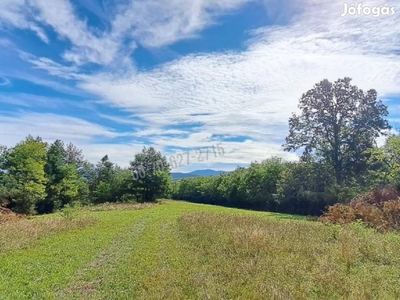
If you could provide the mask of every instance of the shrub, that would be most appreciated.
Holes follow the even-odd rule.
[[[320,219],[321,221],[339,224],[351,223],[357,220],[360,220],[367,225],[381,231],[396,230],[400,230],[400,192],[390,187],[385,187],[380,189],[374,189],[352,200],[348,205],[338,204],[329,207],[327,211]]]
[[[13,212],[9,209],[7,208],[10,203],[10,201],[3,199],[4,200],[0,200],[0,224],[12,221],[15,221],[25,217],[25,216],[17,214]]]
[[[320,220],[327,223],[340,224],[344,224],[351,223],[355,221],[356,221],[356,216],[355,212],[353,208],[342,204],[337,203],[337,204],[328,207],[328,211],[324,215],[320,217]]]

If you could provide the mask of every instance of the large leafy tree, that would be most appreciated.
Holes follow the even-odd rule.
[[[152,147],[148,148],[144,147],[141,153],[137,153],[134,160],[130,162],[130,169],[135,175],[140,174],[136,178],[132,178],[133,182],[132,189],[140,194],[141,201],[155,201],[157,197],[162,196],[167,193],[171,184],[170,171],[170,167],[165,156],[158,152]]]
[[[57,140],[52,144],[51,144],[47,152],[47,157],[45,167],[46,176],[48,180],[46,187],[46,198],[38,202],[36,208],[39,213],[48,213],[54,210],[76,201],[82,201],[82,190],[84,190],[85,184],[85,180],[80,175],[78,171],[78,166],[75,161],[71,159],[68,150],[72,147],[76,149],[72,144],[69,144],[67,148],[61,140]]]
[[[331,166],[338,184],[342,183],[353,175],[365,170],[366,166],[366,159],[365,150],[375,146],[375,139],[385,132],[390,127],[384,117],[388,115],[387,107],[377,98],[377,92],[372,89],[366,92],[351,84],[351,78],[344,78],[332,83],[325,79],[301,96],[299,107],[301,111],[300,115],[293,114],[289,121],[289,134],[286,139],[285,150],[289,151],[303,149],[303,159],[316,158],[325,162]]]
[[[7,155],[5,166],[9,172],[6,175],[6,180],[11,188],[17,191],[12,199],[18,210],[23,213],[31,213],[39,201],[45,198],[46,194],[46,186],[47,180],[44,169],[46,162],[46,150],[47,144],[43,142],[40,138],[35,138],[28,136],[25,141],[21,142],[11,149]]]

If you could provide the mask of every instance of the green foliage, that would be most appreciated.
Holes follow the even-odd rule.
[[[150,202],[155,201],[157,197],[163,197],[164,195],[169,193],[171,183],[170,172],[170,167],[165,156],[163,156],[152,147],[148,148],[144,147],[141,153],[136,154],[134,160],[130,162],[130,168],[132,172],[132,193],[138,194],[140,201]],[[143,176],[133,176],[139,173]]]
[[[70,143],[65,147],[65,151],[64,162],[70,165],[74,165],[78,168],[76,169],[80,169],[83,167],[86,162],[82,153],[82,150],[77,148],[76,146],[71,143]]]
[[[111,183],[102,181],[96,186],[96,188],[93,192],[94,203],[98,204],[101,203],[110,202],[111,199],[113,195],[112,196],[112,192]],[[116,201],[111,201],[114,202]]]
[[[206,203],[262,210],[271,210],[273,211],[277,209],[277,202],[275,201],[277,190],[277,183],[286,167],[280,158],[272,158],[259,163],[252,163],[248,169],[242,168],[237,168],[234,172],[227,174],[223,174],[219,176],[187,178],[175,183],[173,189],[174,191],[173,195],[174,199],[186,200],[201,203]]]
[[[89,185],[91,189],[93,203],[106,203],[125,202],[129,199],[136,199],[137,190],[133,189],[131,172],[127,169],[123,169],[112,163],[106,154],[102,159],[94,168],[94,166],[90,167],[86,165],[87,169],[85,172],[88,176]]]
[[[48,181],[46,187],[46,198],[38,202],[36,206],[37,213],[49,213],[54,211],[74,202],[85,202],[87,196],[86,192],[87,188],[85,186],[86,183],[79,173],[78,168],[71,156],[68,152],[62,141],[56,140],[49,148],[47,151],[47,158],[45,166],[45,170]],[[68,148],[76,149],[71,143]]]
[[[71,220],[76,217],[76,213],[72,207],[68,204],[66,204],[60,211],[59,213],[62,218],[69,220]]]
[[[175,199],[184,200],[188,200],[193,202],[202,203],[218,204],[222,204],[223,200],[223,196],[219,188],[223,180],[223,176],[214,176],[210,177],[204,177],[186,178],[174,183],[174,192],[172,195]]]
[[[9,150],[7,147],[0,145],[0,206],[3,199],[4,200],[8,200],[12,198],[11,194],[11,188],[7,183],[7,178],[6,174],[7,170],[7,158]]]
[[[280,179],[286,169],[280,158],[273,158],[265,161],[260,164],[256,163],[252,163],[245,176],[244,184],[246,188],[246,198],[251,206],[268,210],[276,210],[277,208],[275,201],[277,192],[277,183]]]
[[[131,170],[117,166],[106,155],[95,165],[85,161],[81,151],[72,144],[65,146],[62,141],[57,140],[49,146],[39,138],[35,139],[28,137],[26,141],[22,142],[13,148],[0,147],[0,201],[6,200],[11,203],[9,207],[22,213],[33,213],[35,208],[39,214],[48,213],[79,203],[81,205],[90,204],[141,201],[154,201],[158,197],[168,197],[171,191],[172,183],[169,174],[169,166],[166,162],[166,158],[152,148],[144,149],[142,153],[136,155],[133,165],[147,166],[147,176],[140,180],[134,181]]]
[[[6,146],[0,145],[0,174],[1,174],[5,171],[6,167],[7,156],[9,151],[9,150]]]
[[[101,160],[95,167],[93,172],[93,176],[91,184],[92,190],[92,201],[95,203],[116,202],[117,198],[116,200],[114,193],[113,186],[114,179],[116,175],[116,168],[114,164],[109,160],[108,155],[105,155]]]
[[[289,120],[289,134],[286,139],[285,150],[289,151],[303,149],[303,159],[312,156],[316,157],[332,168],[337,183],[341,184],[365,171],[367,167],[365,151],[374,146],[374,141],[390,127],[384,117],[388,115],[387,107],[382,102],[377,100],[377,93],[374,89],[365,92],[350,84],[351,78],[344,78],[332,83],[327,80],[321,81],[301,97],[299,107],[301,111],[300,115],[293,115]]]
[[[291,163],[287,164],[287,168],[283,171],[282,175],[277,184],[277,197],[279,205],[279,211],[289,213],[311,215],[317,215],[322,214],[326,206],[335,202],[337,199],[334,194],[329,193],[329,188],[334,183],[334,179],[329,170],[324,164],[309,162],[301,162],[299,163]]]
[[[84,160],[80,150],[70,143],[67,147],[60,139],[48,146],[39,139],[28,138],[13,148],[0,147],[0,198],[11,202],[9,208],[27,213],[32,213],[35,207],[38,213],[47,213],[78,203],[82,205],[94,203],[139,202],[154,201],[158,198],[167,198],[171,196],[175,199],[235,207],[310,215],[320,215],[327,206],[338,202],[345,203],[366,190],[368,185],[399,184],[400,178],[400,137],[392,136],[382,148],[370,148],[363,152],[369,171],[361,176],[347,177],[346,183],[339,184],[330,162],[316,152],[304,155],[299,163],[284,162],[279,158],[273,158],[260,162],[253,162],[249,168],[238,168],[233,172],[218,176],[189,178],[172,183],[169,171],[169,165],[164,157],[152,147],[143,149],[141,153],[136,154],[128,169],[117,166],[106,155],[95,165]]]
[[[30,213],[34,210],[35,206],[38,202],[46,197],[46,184],[48,180],[45,175],[44,167],[46,163],[46,144],[39,138],[34,139],[33,137],[29,136],[26,140],[18,144],[8,152],[6,159],[6,165],[8,172],[4,177],[11,189],[15,190],[12,200],[12,203],[20,213]]]
[[[368,177],[368,183],[373,186],[380,186],[388,184],[398,187],[400,187],[400,136],[391,135],[386,141],[385,145],[380,148],[373,148],[366,151],[369,155],[368,164],[369,164]]]
[[[222,179],[220,184],[217,189],[225,201],[224,201],[227,205],[240,207],[245,206],[250,207],[246,205],[246,187],[244,184],[245,177],[247,170],[239,167],[233,173],[227,174],[222,175]]]

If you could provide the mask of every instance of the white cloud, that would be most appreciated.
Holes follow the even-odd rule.
[[[0,38],[0,45],[4,47],[9,47],[13,46],[13,45],[12,41],[8,40],[10,39]]]
[[[264,158],[281,151],[280,144],[284,142],[284,137],[287,133],[287,121],[291,113],[297,110],[298,100],[303,93],[312,88],[314,84],[325,78],[332,81],[347,76],[353,78],[353,83],[365,90],[372,88],[377,89],[380,97],[387,97],[391,95],[400,95],[400,60],[395,52],[398,47],[400,24],[400,15],[390,16],[382,16],[379,20],[370,16],[352,16],[341,18],[342,4],[323,1],[316,3],[305,1],[306,7],[295,17],[292,25],[279,27],[269,27],[257,30],[248,45],[248,50],[240,53],[228,53],[191,55],[171,62],[153,71],[140,73],[134,72],[124,78],[116,79],[106,74],[92,78],[80,85],[83,89],[101,96],[111,104],[132,112],[142,120],[146,121],[152,127],[141,133],[147,134],[154,144],[165,146],[172,145],[184,147],[196,147],[209,145],[212,134],[231,136],[242,135],[250,136],[254,141],[254,154],[242,149],[249,147],[245,143],[238,143],[237,152],[243,154],[240,158],[247,161]],[[185,125],[198,123],[203,125],[192,135],[172,138],[163,136],[163,131],[159,129],[171,125]],[[157,131],[161,135],[154,135]]]
[[[46,140],[52,140],[59,139],[78,142],[89,142],[95,137],[102,137],[111,139],[123,135],[114,131],[78,118],[47,113],[48,114],[30,113],[20,113],[9,116],[0,116],[0,126],[2,130],[0,133],[0,140],[5,142],[6,146],[12,146],[30,134],[34,136],[40,136]]]
[[[145,46],[156,47],[168,45],[182,39],[195,37],[200,30],[214,23],[217,16],[235,10],[245,3],[252,2],[252,0],[199,0],[195,1],[177,0],[164,1],[160,0],[152,1],[142,1],[132,0],[120,9],[125,12],[116,16],[112,23],[114,31],[113,35],[123,35],[127,33],[134,39]]]
[[[212,135],[251,137],[245,142],[226,142],[227,155],[214,163],[241,164],[279,154],[291,159],[296,155],[283,153],[280,146],[287,132],[287,121],[291,113],[297,110],[298,99],[317,82],[325,78],[332,81],[346,76],[353,77],[353,83],[364,89],[377,88],[380,97],[400,96],[400,10],[395,16],[348,16],[342,19],[343,3],[325,0],[279,1],[265,0],[265,9],[278,25],[259,29],[253,32],[253,38],[248,40],[246,51],[190,55],[166,64],[149,72],[139,72],[129,63],[117,74],[114,70],[91,76],[79,76],[79,68],[62,66],[45,58],[34,58],[29,62],[55,76],[79,80],[82,90],[97,95],[110,105],[118,107],[130,113],[131,117],[125,120],[114,116],[102,116],[110,121],[139,127],[137,136],[148,138],[156,148],[165,149],[169,146],[188,148],[209,146],[216,143]],[[174,0],[161,4],[161,1],[130,1],[110,12],[110,31],[99,33],[77,17],[73,7],[68,1],[58,1],[49,5],[43,0],[36,0],[31,2],[39,12],[34,24],[44,23],[53,27],[60,36],[69,40],[73,45],[63,58],[78,64],[90,61],[103,64],[114,63],[116,54],[123,52],[118,62],[126,61],[126,54],[133,49],[136,42],[149,47],[167,45],[181,39],[194,37],[203,29],[217,20],[216,16],[233,11],[248,1],[243,0],[223,1],[200,0],[195,2]],[[141,149],[141,145],[103,145],[97,150],[88,141],[85,145],[91,155],[109,149],[121,162],[131,149]],[[104,136],[113,137],[113,131],[91,125],[83,129],[103,132]],[[383,5],[378,1],[364,1],[364,5]],[[182,126],[182,130],[169,130],[169,126]],[[133,46],[122,50],[124,43],[131,42]],[[198,124],[195,130],[184,125]]]
[[[67,79],[77,79],[83,80],[87,77],[85,75],[79,74],[79,69],[75,66],[65,66],[45,57],[37,57],[26,52],[20,51],[20,58],[32,64],[35,68],[47,71],[50,75],[60,77]]]
[[[86,159],[94,163],[100,160],[107,153],[112,161],[122,166],[127,166],[130,160],[134,159],[134,154],[139,152],[143,149],[143,144],[137,144],[133,143],[127,144],[107,143],[109,144],[97,143],[93,139],[100,138],[111,141],[115,138],[123,136],[128,136],[131,134],[118,133],[110,129],[104,127],[78,118],[46,113],[47,114],[31,113],[18,113],[8,116],[0,115],[0,128],[3,128],[0,132],[0,144],[12,147],[30,134],[35,137],[40,136],[45,142],[52,143],[57,139],[61,139],[66,143],[73,142],[78,148],[82,149]]]
[[[121,117],[114,116],[102,114],[98,114],[99,117],[112,121],[119,124],[129,125],[138,126],[142,127],[147,126],[147,123],[140,120],[135,119],[131,118]]]
[[[8,26],[20,28],[25,29],[29,29],[35,32],[37,35],[43,42],[48,43],[49,41],[43,29],[34,21],[27,18],[30,10],[30,7],[25,0],[2,0],[0,3],[0,28],[4,26]]]
[[[95,107],[93,102],[87,101],[84,102],[80,101],[74,101],[67,98],[61,98],[48,96],[44,96],[26,93],[4,93],[0,95],[0,103],[4,103],[8,104],[8,107],[18,106],[26,108],[35,109],[45,109],[49,110],[58,111],[73,107],[80,110],[80,112],[87,111],[85,112],[91,111],[92,113],[96,111]]]
[[[140,143],[117,144],[113,143],[104,144],[94,143],[90,144],[86,143],[77,143],[78,147],[82,150],[84,155],[86,159],[93,163],[98,162],[103,156],[107,155],[112,162],[122,167],[128,167],[130,161],[134,160],[134,156],[142,150],[144,145]]]
[[[119,45],[118,41],[113,40],[106,37],[106,33],[96,35],[86,22],[77,17],[73,5],[67,0],[52,1],[42,0],[35,0],[31,2],[36,8],[38,13],[34,18],[39,22],[52,26],[54,30],[58,33],[59,37],[68,39],[73,45],[72,49],[68,51],[64,54],[64,58],[69,61],[72,61],[79,65],[88,62],[93,62],[101,64],[107,64],[111,62],[118,51]]]
[[[102,13],[98,8],[94,9],[92,3],[86,3],[86,7],[94,11],[96,15],[103,17],[103,21],[109,22],[103,31],[89,26],[86,20],[82,20],[77,14],[76,7],[68,0],[49,1],[45,0],[1,0],[0,5],[0,25],[32,30],[44,41],[48,44],[49,40],[43,29],[44,26],[51,26],[58,35],[58,38],[68,40],[72,45],[63,55],[64,60],[80,65],[93,62],[102,65],[113,65],[124,66],[127,58],[136,47],[136,41],[145,46],[154,47],[165,46],[182,39],[194,37],[201,30],[215,22],[216,17],[233,11],[243,4],[255,0],[208,0],[186,1],[182,0],[160,1],[151,1],[131,0],[114,8],[108,7],[108,13]],[[104,20],[107,15],[109,20]]]

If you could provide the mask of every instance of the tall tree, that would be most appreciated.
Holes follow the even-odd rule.
[[[80,169],[84,166],[85,162],[84,155],[83,157],[82,150],[77,148],[76,146],[71,143],[69,143],[65,148],[65,154],[64,159],[67,164],[71,164],[75,165],[78,169]]]
[[[79,197],[81,189],[84,187],[85,182],[78,172],[78,168],[73,160],[68,159],[68,153],[65,148],[64,144],[61,140],[57,140],[52,144],[51,144],[47,152],[47,157],[45,167],[46,176],[48,180],[46,187],[46,198],[37,203],[36,208],[39,213],[48,213],[65,205],[82,199]]]
[[[142,201],[155,201],[157,197],[161,196],[169,190],[171,182],[170,173],[170,167],[165,156],[158,152],[152,147],[148,148],[144,147],[141,153],[136,154],[134,160],[130,162],[130,168],[132,172],[136,172],[137,177],[131,179],[134,180],[133,189],[141,194]]]
[[[6,158],[6,165],[8,172],[6,175],[8,182],[18,191],[13,200],[18,210],[23,213],[31,213],[35,207],[36,203],[45,198],[46,194],[46,184],[47,180],[44,169],[46,162],[46,150],[47,144],[43,142],[40,138],[33,138],[32,136],[28,136],[25,141],[21,142],[11,149]]]
[[[65,165],[66,152],[64,148],[64,144],[61,140],[56,140],[49,148],[47,152],[47,159],[45,167],[46,174],[49,179],[49,184],[56,184],[60,182],[63,178],[62,169]]]
[[[105,155],[95,167],[94,172],[94,176],[92,184],[93,196],[93,201],[96,203],[115,202],[116,200],[113,194],[113,184],[115,173],[115,167],[113,163],[109,159],[108,155]]]
[[[111,181],[113,174],[115,170],[114,167],[115,169],[114,163],[111,162],[107,154],[101,160],[96,166],[97,174],[97,179],[100,183],[100,181],[107,182]]]
[[[285,151],[303,149],[303,160],[313,156],[328,163],[333,169],[337,183],[340,184],[357,172],[363,171],[366,166],[366,158],[365,151],[375,145],[375,139],[385,132],[390,127],[384,117],[388,115],[387,107],[377,98],[377,92],[372,89],[366,92],[351,84],[351,78],[344,78],[332,83],[327,80],[321,81],[301,97],[299,107],[301,111],[300,115],[293,114],[289,121],[289,134],[286,138]]]

